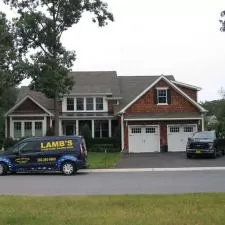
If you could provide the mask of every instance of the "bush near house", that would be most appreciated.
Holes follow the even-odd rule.
[[[120,152],[121,150],[121,146],[120,141],[117,140],[113,138],[106,138],[98,139],[100,138],[97,138],[93,139],[87,139],[86,142],[87,148],[89,152]]]

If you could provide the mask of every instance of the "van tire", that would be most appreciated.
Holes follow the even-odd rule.
[[[63,163],[61,167],[61,171],[63,175],[69,176],[75,174],[77,170],[74,163],[70,161],[67,161]]]
[[[1,162],[0,163],[0,176],[3,176],[7,174],[8,170],[8,168],[6,164]]]

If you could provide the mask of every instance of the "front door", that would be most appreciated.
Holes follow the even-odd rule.
[[[74,124],[66,124],[66,135],[75,135],[75,128]]]

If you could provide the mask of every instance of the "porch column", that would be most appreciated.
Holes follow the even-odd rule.
[[[32,136],[35,136],[35,121],[32,121]]]
[[[204,131],[205,130],[204,121],[205,123],[204,119],[204,115],[202,115],[202,120],[201,118],[202,126],[202,131]]]
[[[94,120],[92,120],[92,138],[95,138],[95,131]]]
[[[42,127],[43,136],[46,136],[47,130],[47,118],[45,115],[43,122],[43,129]],[[51,119],[50,118],[50,120],[51,120]]]
[[[121,149],[123,152],[124,148],[124,117],[122,113],[121,118]]]
[[[76,120],[76,134],[78,137],[79,133],[79,120]]]
[[[9,137],[8,136],[8,120],[6,116],[5,121],[5,138]]]
[[[25,122],[23,120],[21,123],[21,137],[25,137]]]
[[[62,136],[62,121],[63,120],[59,119],[59,136]]]
[[[91,137],[94,138],[95,138],[95,122],[93,119],[91,122]]]
[[[10,132],[9,137],[14,138],[14,134],[13,130],[14,126],[11,115],[10,118]],[[21,129],[21,131],[22,131],[22,130]]]
[[[110,119],[109,118],[108,122],[109,136],[110,139],[112,136],[112,120]]]

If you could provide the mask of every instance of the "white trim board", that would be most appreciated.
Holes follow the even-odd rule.
[[[126,121],[158,121],[163,120],[163,121],[178,120],[199,120],[203,118],[201,117],[196,117],[192,118],[144,118],[128,119],[123,119]]]
[[[41,105],[33,98],[29,95],[25,95],[27,96],[23,96],[25,97],[23,98],[12,107],[9,111],[4,114],[4,116],[8,116],[8,114],[12,113],[14,111],[24,102],[26,101],[24,100],[30,99],[32,101],[44,111],[49,115],[52,116],[54,115],[44,107]]]
[[[207,112],[207,110],[206,110],[191,98],[178,87],[163,75],[162,75],[147,88],[142,92],[135,98],[129,103],[121,110],[120,111],[119,113],[124,113],[126,110],[127,109],[139,99],[153,87],[161,80],[163,79],[166,82],[178,92],[182,95],[190,102],[194,105],[202,112]]]

